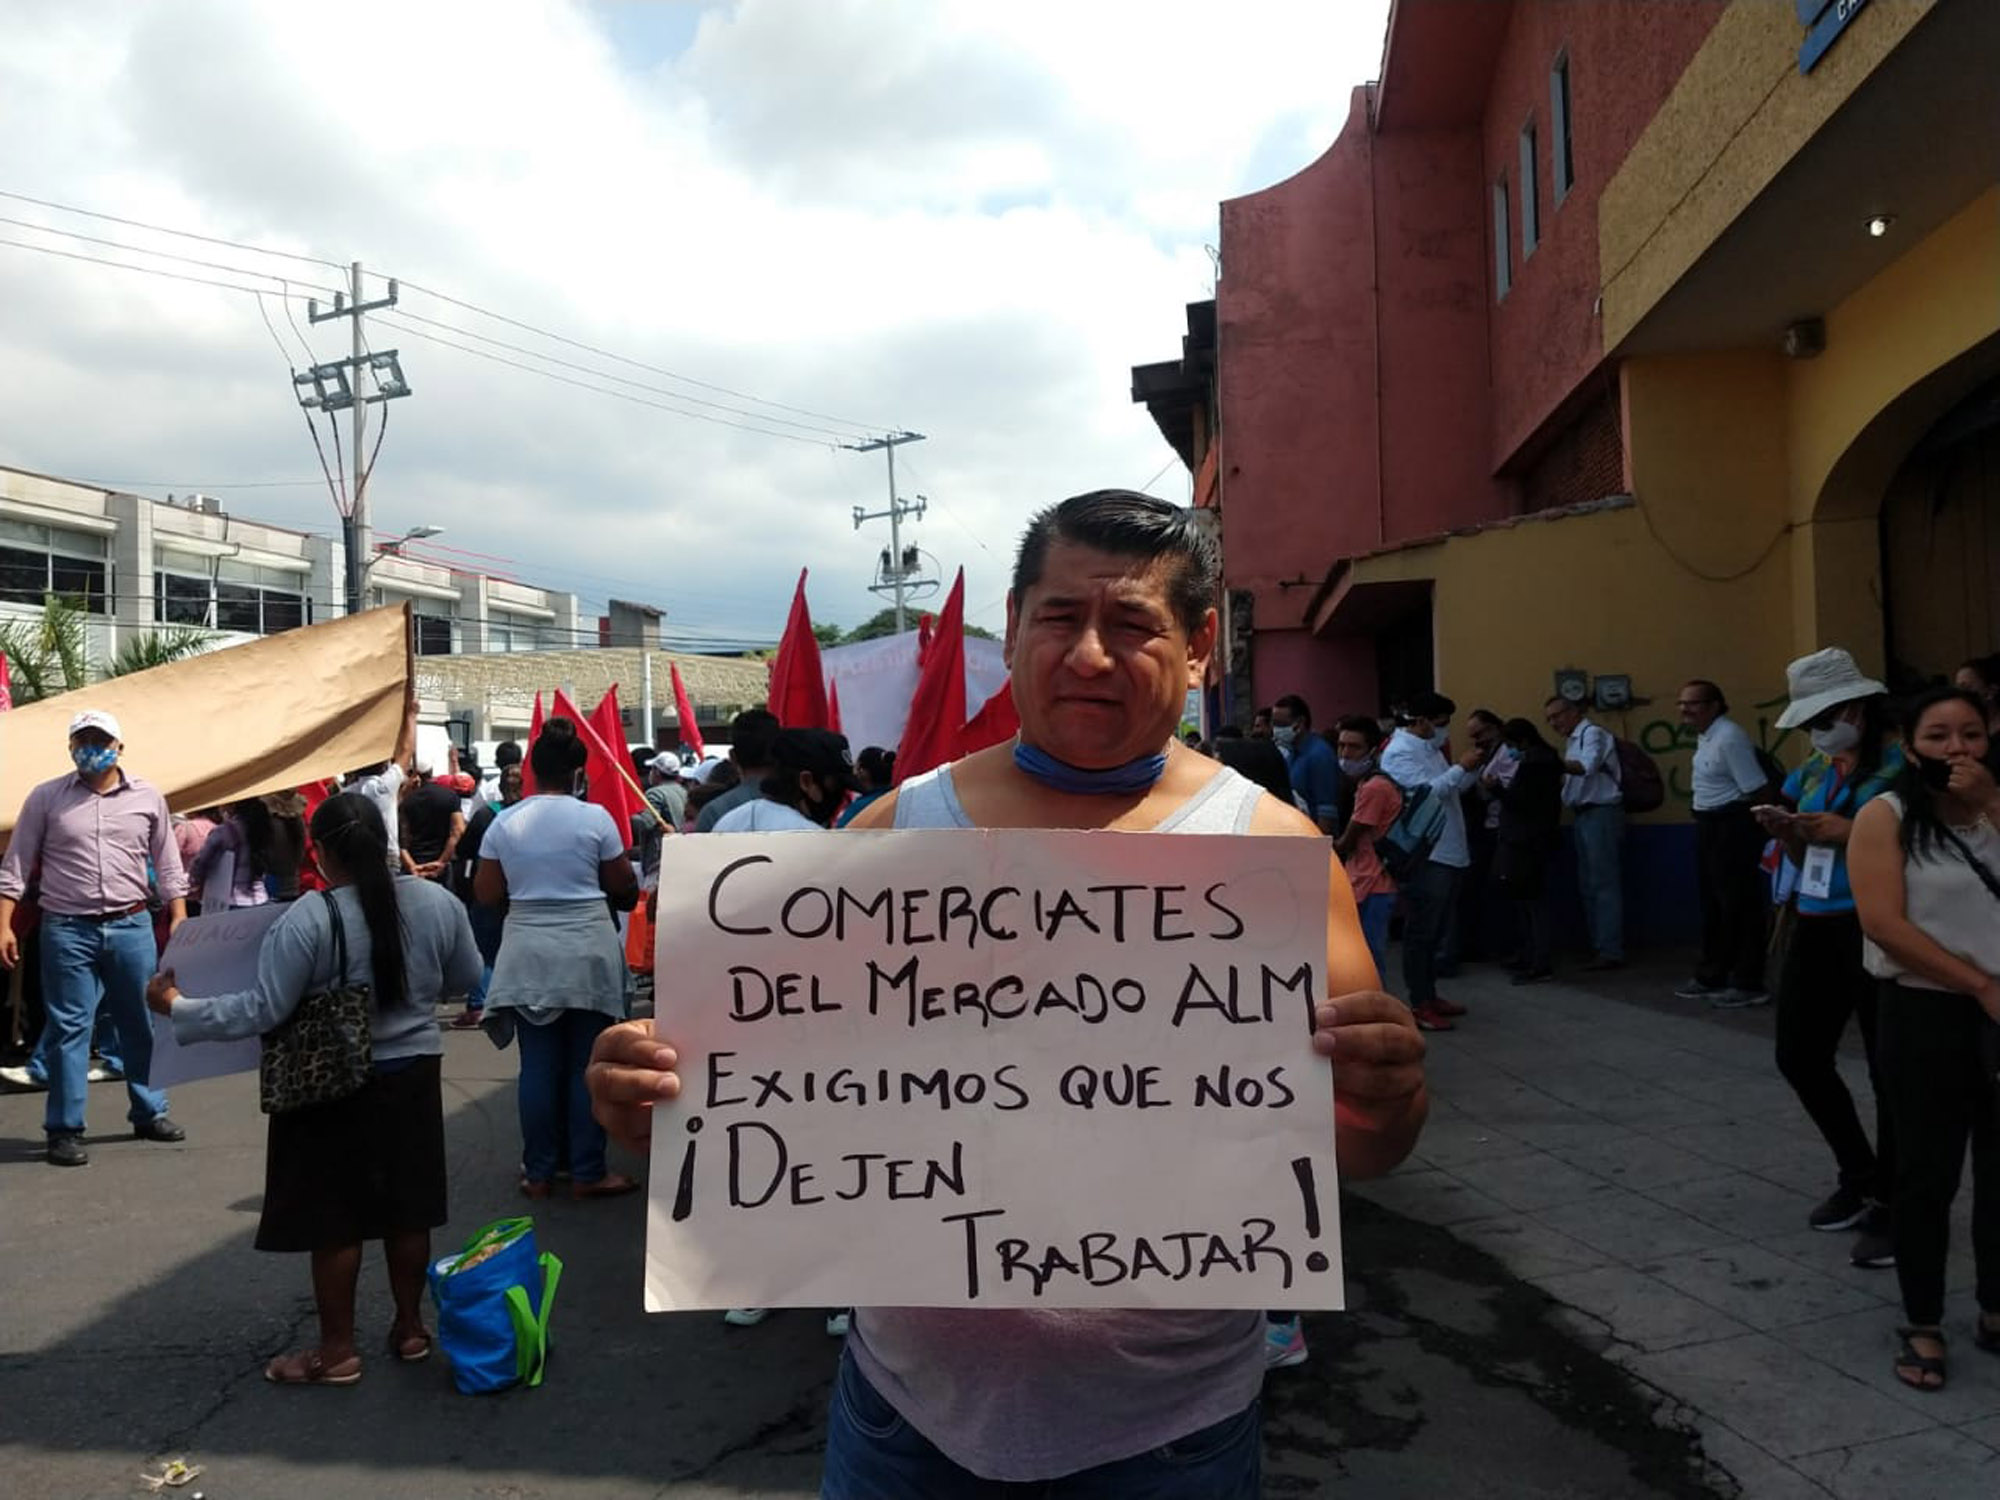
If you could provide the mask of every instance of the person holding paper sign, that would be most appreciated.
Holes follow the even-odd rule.
[[[387,1350],[403,1363],[427,1358],[433,1346],[421,1308],[432,1230],[448,1218],[440,1069],[442,1042],[434,1010],[445,994],[464,991],[478,976],[480,959],[461,903],[434,883],[391,875],[386,830],[370,797],[348,792],[328,799],[315,812],[310,829],[329,890],[291,905],[262,942],[255,989],[198,998],[181,993],[172,970],[155,975],[145,993],[148,1007],[172,1021],[176,1040],[184,1044],[262,1036],[285,1022],[308,995],[325,991],[345,977],[370,990],[372,1073],[358,1093],[269,1117],[265,1196],[255,1247],[272,1252],[310,1252],[320,1337],[317,1346],[272,1359],[264,1376],[275,1384],[348,1385],[360,1380],[362,1364],[355,1340],[356,1288],[365,1241],[381,1239],[395,1308]]]
[[[1049,1495],[1245,1500],[1260,1493],[1259,1394],[1265,1371],[1264,1313],[858,1308],[833,1399],[822,1494],[832,1500],[987,1495],[996,1481],[1040,1483]],[[1178,742],[1185,693],[1203,683],[1216,638],[1217,550],[1199,514],[1126,490],[1077,495],[1036,515],[1021,543],[1009,599],[1006,654],[1021,722],[1020,738],[907,782],[858,817],[854,828],[1080,829],[1325,838],[1312,820]],[[1330,1059],[1338,1103],[1331,1120],[1339,1172],[1356,1180],[1390,1171],[1413,1148],[1426,1116],[1422,1039],[1406,1006],[1381,991],[1344,873],[1332,862],[1327,923],[1328,998],[1316,1008],[1311,1050]],[[619,1139],[646,1150],[655,1106],[675,1100],[683,1089],[671,1040],[641,1021],[609,1029],[596,1046],[589,1079],[599,1118]],[[1161,856],[1181,864],[1201,862],[1198,840]]]

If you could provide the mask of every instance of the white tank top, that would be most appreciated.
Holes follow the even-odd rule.
[[[1007,1481],[1047,1480],[1143,1453],[1239,1413],[1259,1394],[1264,1374],[1264,1313],[1257,1311],[1042,1310],[866,1308],[857,1310],[849,1345],[865,1377],[904,1418],[955,1463],[984,1478]],[[1233,771],[1222,767],[1199,792],[1151,831],[1161,833],[1246,834],[1263,791]],[[905,783],[898,791],[897,828],[972,828],[946,767]]]
[[[1904,866],[1905,917],[1940,946],[1990,975],[2000,975],[2000,901],[1986,886],[1959,849],[1943,840],[1919,857],[1906,859]],[[1984,818],[1972,827],[1952,830],[1965,847],[1988,871],[2000,876],[2000,834]],[[1870,974],[1920,989],[1942,989],[1931,980],[1908,972],[1871,940],[1864,940],[1864,964]],[[1881,795],[1901,820],[1905,812],[1900,795],[1890,792]]]

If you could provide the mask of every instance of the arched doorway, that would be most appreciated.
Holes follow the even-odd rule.
[[[2000,649],[2000,377],[1981,385],[1937,421],[1912,449],[1887,488],[1881,512],[1882,573],[1888,670],[1894,687],[1912,686],[1951,672],[1960,661]]]

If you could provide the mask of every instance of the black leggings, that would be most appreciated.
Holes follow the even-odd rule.
[[[1891,1199],[1896,1151],[1894,1125],[1878,1063],[1876,983],[1863,968],[1861,928],[1854,913],[1798,916],[1776,999],[1776,1064],[1835,1155],[1840,1184],[1886,1205]],[[1835,1067],[1839,1045],[1850,1016],[1858,1018],[1876,1103],[1876,1139],[1880,1153],[1871,1148],[1850,1092]]]
[[[2000,1092],[1994,1081],[1993,1023],[1969,996],[1886,983],[1882,988],[1880,1024],[1882,1063],[1898,1125],[1897,1199],[1894,1222],[1898,1274],[1906,1317],[1913,1326],[1937,1326],[1943,1314],[1951,1210],[1969,1141],[1973,1168],[1973,1235],[1978,1303],[1989,1315],[2000,1315]]]

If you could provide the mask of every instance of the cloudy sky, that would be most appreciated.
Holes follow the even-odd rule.
[[[912,536],[945,572],[965,566],[971,618],[999,625],[1010,546],[1028,510],[1079,489],[1119,484],[1184,499],[1188,480],[1129,391],[1129,366],[1176,354],[1185,302],[1210,295],[1218,200],[1288,176],[1323,150],[1378,60],[1388,0],[880,0],[438,0],[317,7],[270,0],[173,0],[80,6],[0,0],[0,191],[402,277],[402,306],[369,324],[373,348],[398,347],[415,396],[395,403],[371,490],[378,532],[442,525],[430,555],[603,599],[611,594],[660,604],[677,632],[775,636],[801,565],[817,618],[851,625],[881,606],[866,589],[887,523],[854,530],[852,509],[886,504],[884,460],[837,446],[892,428],[928,434],[899,456],[900,493],[932,502]],[[289,384],[288,365],[345,354],[345,325],[310,326],[302,300],[340,274],[328,266],[178,239],[0,197],[0,372],[0,463],[153,493],[207,486],[236,514],[314,530],[338,525]],[[268,289],[256,296],[18,249],[28,244]],[[487,312],[606,351],[553,342]]]

